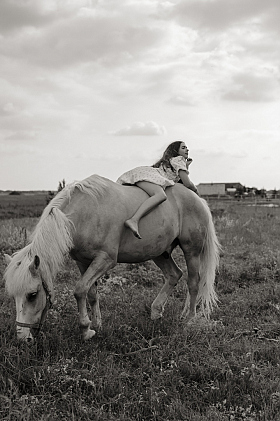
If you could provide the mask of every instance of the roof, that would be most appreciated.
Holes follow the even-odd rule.
[[[225,185],[227,187],[240,186],[244,186],[239,182],[232,182],[234,183],[226,182],[213,182],[209,183],[209,182],[207,183],[199,183],[198,185],[212,186],[219,185]]]

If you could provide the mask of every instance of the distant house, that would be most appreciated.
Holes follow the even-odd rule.
[[[225,183],[200,183],[197,187],[198,191],[201,196],[217,196],[226,195],[226,190]]]
[[[278,192],[275,188],[274,190],[270,190],[266,191],[266,197],[269,199],[276,199],[280,198],[280,193],[279,189]]]
[[[200,183],[197,187],[200,195],[203,196],[221,196],[232,195],[234,196],[238,191],[243,190],[243,185],[240,183]]]

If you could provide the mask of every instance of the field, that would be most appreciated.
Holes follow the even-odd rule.
[[[103,330],[89,342],[82,342],[79,334],[76,305],[72,291],[79,274],[74,264],[70,259],[55,281],[56,296],[54,308],[50,311],[37,342],[30,346],[16,340],[14,303],[6,296],[3,281],[0,285],[0,420],[6,420],[145,421],[177,421],[181,420],[202,421],[250,420],[275,421],[280,418],[280,207],[248,206],[248,202],[213,202],[210,205],[219,239],[223,248],[216,286],[220,301],[209,322],[200,317],[188,325],[179,319],[186,295],[186,276],[181,280],[166,307],[163,319],[156,322],[150,321],[150,306],[163,282],[161,273],[152,262],[135,265],[122,264],[111,270],[100,282],[101,308],[103,319]],[[1,219],[0,224],[0,252],[12,253],[26,244],[29,233],[37,222],[35,213],[25,215],[24,210],[18,209],[19,218]],[[180,250],[174,250],[175,261],[185,270]],[[4,259],[0,259],[1,280],[5,268]],[[1,215],[7,214],[0,196]]]
[[[10,218],[35,217],[39,217],[47,203],[48,193],[22,194],[18,195],[0,194],[0,220]]]

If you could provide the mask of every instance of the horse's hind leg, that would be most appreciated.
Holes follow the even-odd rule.
[[[97,280],[111,268],[116,264],[116,261],[110,257],[107,253],[103,251],[99,251],[95,258],[84,273],[79,281],[76,286],[74,294],[77,302],[78,307],[80,328],[81,328],[83,339],[85,340],[89,339],[95,335],[95,331],[92,329],[90,329],[91,322],[88,315],[87,311],[86,300],[89,292],[89,300],[93,299],[92,300],[93,307],[94,311],[94,315],[100,318],[100,324],[101,322],[101,314],[100,314],[98,298],[94,292],[94,285]]]
[[[194,256],[190,257],[185,254],[188,272],[188,277],[187,281],[189,293],[188,294],[183,311],[182,312],[181,317],[186,319],[187,322],[196,316],[196,302],[199,289],[200,276],[199,273],[200,260],[199,256],[194,257]]]
[[[164,275],[165,281],[163,286],[158,295],[152,304],[151,309],[151,319],[155,320],[161,317],[166,303],[169,296],[181,277],[182,276],[182,272],[171,257],[167,258],[162,255],[154,259],[153,259],[156,264],[162,271]]]

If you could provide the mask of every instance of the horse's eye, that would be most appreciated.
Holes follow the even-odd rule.
[[[27,296],[27,300],[31,302],[34,301],[37,296],[37,292],[32,292],[34,293],[29,293]]]

